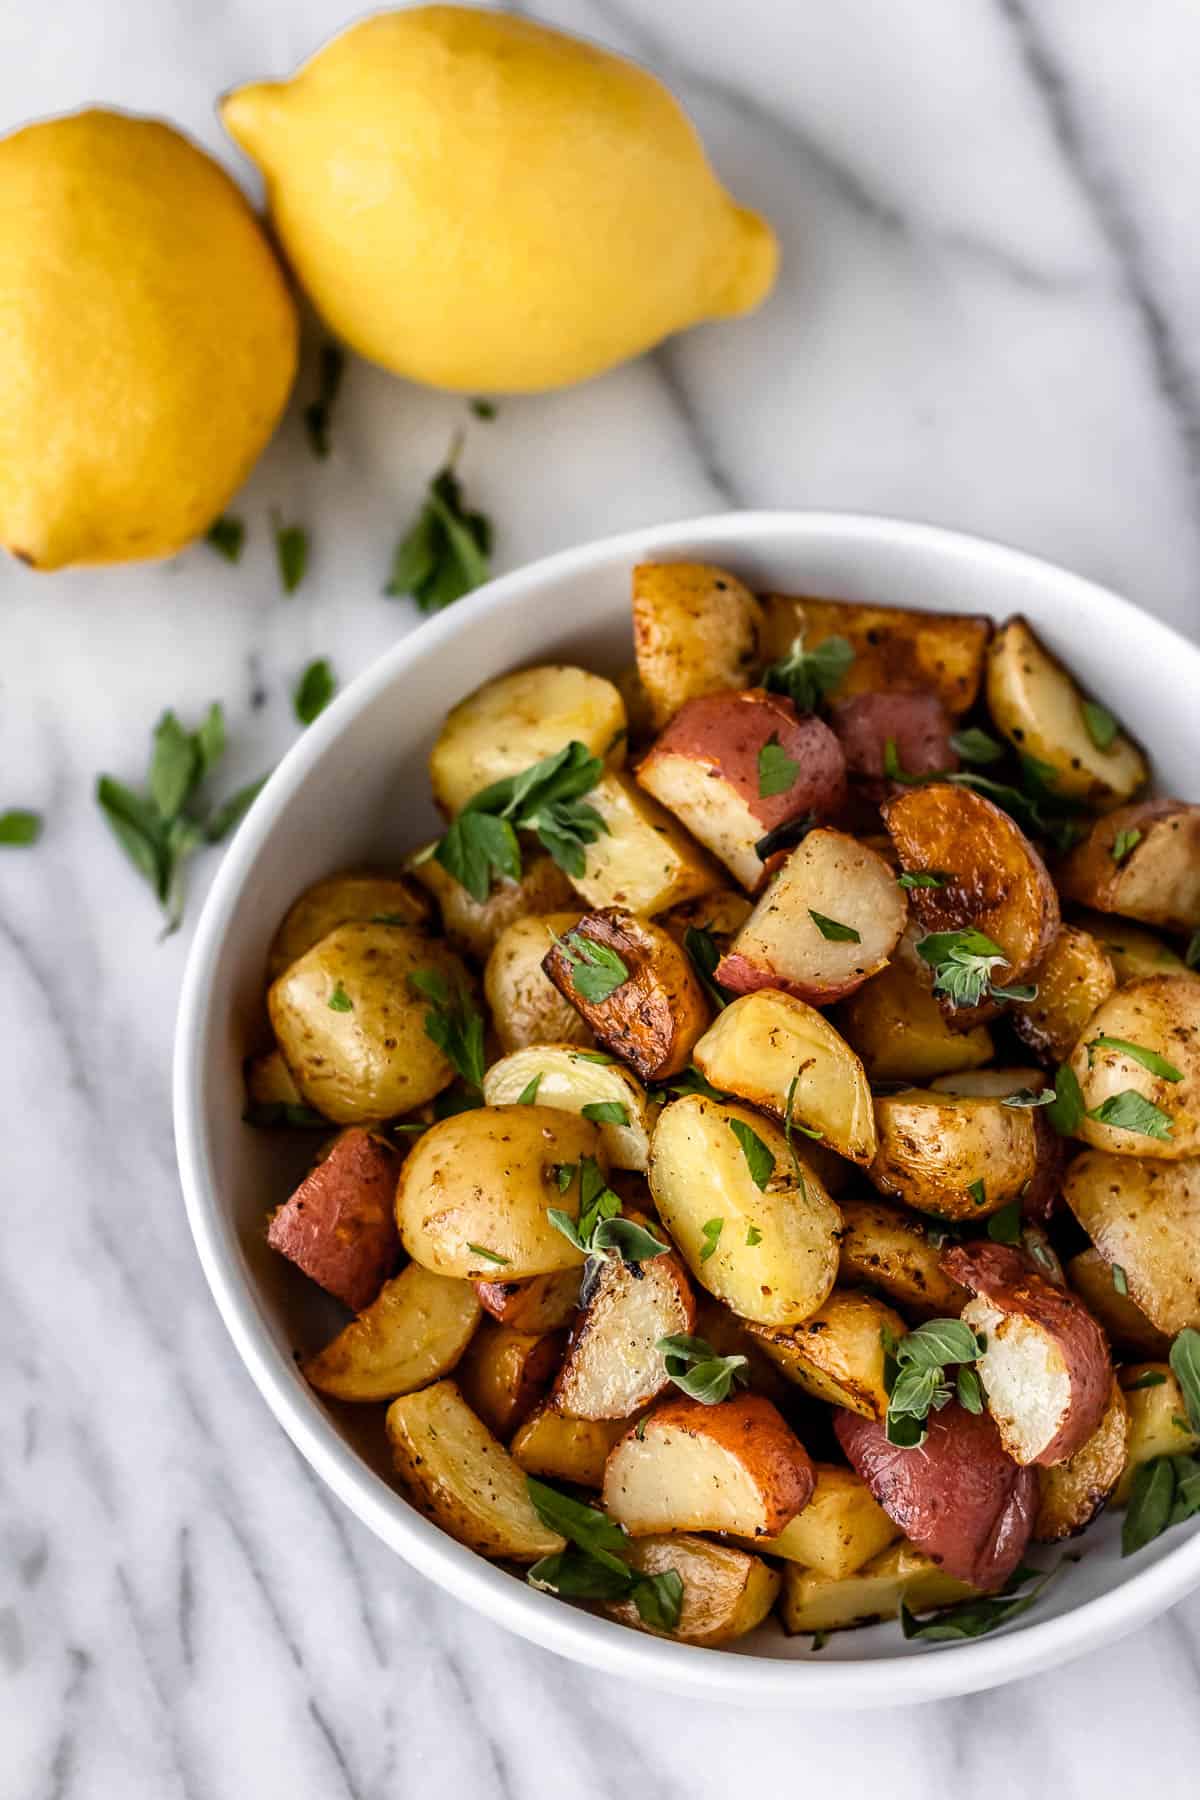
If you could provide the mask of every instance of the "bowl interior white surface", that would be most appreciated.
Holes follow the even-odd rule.
[[[425,770],[426,753],[449,706],[485,679],[523,664],[567,659],[612,672],[631,660],[629,569],[637,560],[690,558],[726,563],[754,587],[937,610],[1026,615],[1071,668],[1150,748],[1161,788],[1195,798],[1200,650],[1105,590],[1019,552],[927,527],[846,515],[738,514],[641,531],[555,556],[495,582],[408,637],[341,695],[281,764],[230,847],[198,927],[181,1000],[175,1066],[176,1133],[188,1213],[206,1275],[236,1345],[276,1417],[308,1460],[356,1514],[416,1567],[498,1621],[566,1655],[669,1688],[752,1703],[859,1707],[929,1698],[976,1689],[1059,1662],[1138,1625],[1200,1583],[1200,1522],[1171,1531],[1132,1559],[1119,1558],[1119,1519],[1111,1515],[1065,1550],[1076,1556],[1021,1623],[994,1637],[946,1647],[904,1643],[895,1624],[835,1635],[817,1656],[806,1639],[788,1640],[773,1621],[733,1649],[715,1652],[653,1640],[540,1594],[457,1544],[413,1510],[390,1482],[380,1408],[329,1408],[304,1384],[292,1357],[331,1336],[339,1315],[314,1286],[264,1246],[264,1215],[300,1171],[310,1146],[242,1125],[242,1058],[261,1041],[262,977],[268,943],[288,903],[315,878],[345,865],[387,861],[430,835],[435,823]],[[1064,1552],[1057,1547],[1032,1559],[1050,1568]]]

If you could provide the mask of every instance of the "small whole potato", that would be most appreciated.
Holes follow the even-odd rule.
[[[268,980],[273,980],[339,925],[354,921],[420,925],[429,921],[433,909],[427,897],[406,878],[380,872],[351,870],[335,873],[314,883],[293,902],[274,936],[268,956]]]

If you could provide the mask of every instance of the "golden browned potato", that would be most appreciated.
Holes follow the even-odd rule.
[[[1036,1172],[1038,1156],[1035,1122],[1030,1109],[1006,1107],[1001,1100],[950,1095],[914,1088],[897,1095],[877,1095],[875,1105],[879,1150],[868,1174],[880,1192],[898,1196],[917,1211],[953,1219],[982,1219],[1018,1197]]]
[[[268,1004],[274,1032],[304,1102],[339,1123],[374,1123],[406,1114],[430,1100],[454,1079],[455,1069],[424,1030],[431,1003],[412,986],[409,977],[424,970],[445,976],[451,990],[471,991],[466,968],[454,953],[413,926],[349,922],[338,927],[286,968],[269,989]]]
[[[837,1270],[840,1212],[810,1169],[801,1178],[791,1164],[784,1135],[774,1124],[748,1108],[690,1095],[670,1103],[661,1114],[652,1141],[648,1180],[659,1215],[698,1283],[744,1318],[777,1327],[798,1323],[816,1311],[832,1289]]]
[[[570,881],[549,855],[537,853],[525,857],[521,879],[496,878],[487,899],[480,903],[435,858],[418,853],[408,864],[413,879],[421,884],[437,902],[445,936],[454,949],[485,962],[503,932],[516,921],[570,908],[576,899]]]
[[[338,1400],[359,1402],[384,1400],[418,1389],[455,1368],[479,1326],[482,1311],[472,1284],[435,1274],[413,1263],[385,1284],[374,1301],[327,1346],[303,1365],[305,1378],[320,1391]]]
[[[432,1126],[418,1140],[402,1166],[396,1193],[396,1217],[403,1243],[414,1260],[438,1272],[459,1277],[515,1280],[579,1266],[584,1257],[547,1219],[547,1209],[557,1208],[577,1218],[580,1204],[580,1160],[590,1156],[606,1167],[597,1127],[579,1116],[537,1105],[483,1107],[454,1115]],[[557,1170],[571,1170],[570,1182],[560,1191]]]
[[[591,908],[619,906],[641,915],[652,916],[722,887],[723,873],[686,832],[676,819],[623,773],[609,771],[587,795],[587,802],[602,818],[606,828],[585,850],[585,870],[574,884]]]
[[[474,1285],[483,1310],[499,1323],[513,1330],[537,1335],[562,1329],[572,1322],[579,1300],[581,1272],[577,1267],[520,1281],[498,1280],[475,1281]]]
[[[994,634],[989,648],[987,670],[987,704],[995,725],[1023,755],[1029,755],[1053,769],[1055,793],[1101,810],[1125,802],[1144,785],[1149,775],[1146,761],[1137,745],[1100,708],[1089,728],[1089,705],[1070,673],[1047,651],[1023,617],[1014,617]]]
[[[1153,932],[1114,915],[1083,910],[1072,912],[1072,922],[1095,938],[1111,961],[1118,985],[1147,976],[1191,974],[1194,980],[1200,976],[1188,971],[1182,958]]]
[[[733,992],[745,994],[761,988],[779,989],[822,1007],[855,992],[889,962],[907,922],[907,900],[887,862],[868,846],[836,829],[811,830],[771,879],[754,911],[718,964],[717,981]]]
[[[635,1537],[670,1531],[721,1531],[745,1538],[780,1532],[810,1500],[815,1480],[809,1456],[772,1404],[760,1396],[742,1393],[712,1407],[682,1396],[661,1403],[639,1426],[628,1432],[609,1455],[603,1487],[603,1509]]]
[[[681,1260],[673,1251],[632,1266],[616,1258],[604,1262],[588,1285],[586,1302],[576,1320],[567,1352],[554,1386],[551,1404],[565,1415],[595,1420],[630,1418],[670,1385],[664,1354],[657,1347],[663,1337],[692,1334],[697,1314],[689,1280]],[[628,1212],[644,1229],[653,1230],[651,1219]]]
[[[453,1381],[445,1380],[393,1401],[385,1418],[397,1475],[413,1505],[463,1544],[485,1556],[528,1564],[564,1549],[564,1538],[544,1527],[527,1494],[525,1474],[471,1410]]]
[[[596,1041],[588,1025],[572,1005],[560,995],[543,971],[542,962],[557,937],[565,936],[578,922],[581,910],[577,909],[521,919],[506,928],[500,935],[488,959],[484,976],[484,990],[496,1032],[503,1050],[513,1051],[541,1043],[570,1043],[586,1049]]]
[[[463,1398],[492,1433],[505,1442],[546,1396],[562,1358],[566,1337],[560,1332],[535,1334],[515,1331],[487,1319],[482,1323],[457,1368],[456,1377]]]
[[[586,914],[543,958],[544,973],[587,1022],[601,1044],[630,1065],[644,1081],[661,1080],[684,1069],[709,1017],[709,1005],[689,959],[673,938],[653,922],[616,908]]]
[[[1036,1542],[1054,1542],[1080,1534],[1102,1509],[1116,1487],[1125,1465],[1129,1427],[1128,1406],[1118,1381],[1113,1378],[1109,1401],[1097,1430],[1069,1460],[1038,1470],[1040,1497],[1033,1535]]]
[[[1081,1088],[1086,1113],[1074,1133],[1096,1149],[1142,1158],[1177,1160],[1200,1156],[1200,984],[1186,976],[1157,976],[1127,983],[1102,1004],[1086,1024],[1070,1061]],[[1129,1106],[1124,1095],[1141,1096],[1154,1110],[1147,1116]],[[1156,1061],[1157,1070],[1144,1066],[1147,1055]]]
[[[811,1569],[832,1580],[843,1580],[900,1538],[901,1530],[875,1501],[862,1478],[845,1466],[816,1464],[816,1486],[810,1504],[777,1536],[756,1540],[757,1549]]]
[[[854,650],[854,660],[835,691],[839,698],[875,691],[930,690],[936,693],[949,714],[956,718],[969,710],[978,696],[992,622],[983,616],[943,614],[805,597],[772,594],[764,598],[764,657],[770,661],[782,659],[799,636],[810,653],[831,636],[844,637]]]
[[[916,1614],[970,1599],[976,1590],[943,1572],[936,1562],[904,1541],[881,1552],[852,1575],[838,1579],[788,1563],[783,1571],[783,1590],[779,1610],[784,1629],[791,1635],[824,1632],[861,1626],[898,1618],[902,1601]]]
[[[402,876],[366,871],[345,871],[321,879],[302,893],[289,910],[274,937],[268,955],[268,978],[270,982],[338,926],[350,922],[372,922],[380,920],[401,925],[422,925],[430,919],[432,910],[427,897]]]
[[[1032,1001],[1013,1004],[1010,1016],[1017,1035],[1035,1052],[1057,1062],[1066,1059],[1094,1012],[1117,986],[1112,960],[1097,939],[1076,926],[1063,923],[1036,976],[1037,997]]]
[[[1186,1401],[1178,1381],[1167,1361],[1140,1363],[1121,1368],[1119,1377],[1128,1413],[1128,1429],[1124,1466],[1114,1496],[1116,1505],[1128,1504],[1136,1470],[1144,1463],[1164,1455],[1191,1455],[1200,1449],[1200,1435],[1190,1428]]]
[[[887,1413],[889,1395],[886,1377],[887,1341],[901,1338],[908,1330],[899,1314],[874,1295],[859,1291],[835,1289],[816,1313],[802,1323],[786,1328],[753,1325],[749,1328],[766,1351],[790,1379],[814,1397],[870,1418],[882,1419]]]
[[[1128,1296],[1119,1292],[1114,1283],[1113,1270],[1095,1248],[1088,1248],[1071,1259],[1065,1267],[1068,1282],[1103,1328],[1115,1348],[1138,1357],[1165,1360],[1171,1347],[1169,1338],[1154,1326]]]
[[[661,731],[687,700],[716,691],[746,686],[757,655],[760,613],[758,600],[736,577],[712,565],[682,562],[636,565],[633,574],[633,627],[638,670],[650,707],[654,731]]]
[[[250,1105],[267,1107],[298,1106],[304,1103],[281,1051],[277,1047],[246,1061],[245,1072],[247,1097]]]
[[[569,1044],[543,1044],[515,1051],[494,1064],[485,1074],[483,1094],[488,1105],[515,1103],[530,1090],[538,1104],[581,1114],[596,1123],[611,1167],[644,1172],[647,1163],[650,1134],[658,1111],[635,1076],[605,1053],[585,1052]]]
[[[774,1604],[781,1586],[781,1576],[760,1558],[728,1544],[719,1544],[693,1535],[681,1534],[636,1539],[629,1559],[631,1566],[651,1576],[675,1569],[684,1583],[680,1620],[674,1629],[666,1632],[645,1623],[632,1600],[609,1602],[604,1609],[611,1617],[640,1630],[679,1641],[714,1648],[745,1636],[763,1622]]]
[[[1087,1150],[1069,1165],[1063,1183],[1063,1196],[1113,1274],[1114,1281],[1157,1329],[1172,1337],[1186,1327],[1200,1328],[1200,1160],[1162,1162]]]
[[[880,1200],[846,1198],[839,1202],[843,1220],[839,1264],[839,1282],[879,1289],[900,1308],[918,1318],[957,1316],[968,1297],[966,1290],[941,1270],[939,1248],[930,1242],[924,1223],[903,1209]]]
[[[1088,834],[1064,859],[1055,871],[1062,896],[1103,913],[1118,913],[1146,924],[1186,934],[1200,928],[1200,807],[1169,799],[1154,799],[1121,807],[1095,822]]]
[[[607,1456],[629,1427],[626,1419],[598,1421],[569,1418],[543,1403],[518,1429],[510,1447],[512,1458],[525,1473],[597,1490],[602,1486]]]
[[[624,762],[627,724],[623,700],[612,682],[581,668],[563,665],[543,665],[516,671],[488,682],[458,703],[447,716],[430,755],[429,770],[435,802],[448,817],[457,814],[481,789],[522,772],[574,741],[582,742],[591,753],[618,769]]]
[[[710,936],[719,952],[724,952],[753,911],[753,901],[744,893],[730,889],[717,889],[712,892],[674,907],[659,916],[658,923],[683,946],[689,928],[703,930]]]
[[[905,956],[898,956],[838,1008],[836,1024],[862,1062],[869,1079],[880,1082],[903,1080],[921,1084],[943,1074],[980,1068],[991,1060],[995,1046],[985,1025],[979,1024],[968,1030],[952,1028],[932,992],[928,979],[922,979]]]

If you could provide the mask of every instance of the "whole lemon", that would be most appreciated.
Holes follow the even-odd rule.
[[[521,17],[450,6],[428,6],[370,17],[326,45],[291,81],[244,86],[224,99],[223,122],[265,172],[272,223],[298,277],[332,330],[365,356],[406,377],[454,391],[529,391],[557,387],[592,376],[698,320],[743,312],[756,304],[771,286],[777,259],[775,236],[763,218],[736,205],[717,181],[690,121],[658,79],[619,57]]]
[[[298,338],[297,312],[278,261],[245,198],[214,161],[164,124],[100,109],[35,124],[0,140],[0,543],[40,569],[170,555],[207,527],[240,485],[268,440],[284,406],[295,374]]]

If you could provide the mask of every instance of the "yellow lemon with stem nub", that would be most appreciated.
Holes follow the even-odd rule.
[[[643,68],[585,42],[512,14],[429,6],[372,16],[332,40],[289,81],[254,84],[232,92],[222,103],[223,123],[264,172],[272,223],[295,273],[330,329],[363,355],[405,377],[451,391],[516,392],[556,388],[597,374],[694,322],[746,312],[763,298],[773,281],[778,246],[766,220],[735,203],[714,175],[696,131],[668,90]]]

